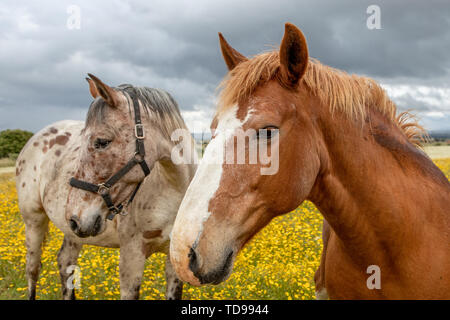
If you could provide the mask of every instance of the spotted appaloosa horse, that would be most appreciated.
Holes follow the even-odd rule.
[[[419,126],[410,120],[408,113],[396,117],[396,107],[377,83],[370,79],[347,74],[325,66],[308,57],[307,44],[301,31],[291,24],[286,24],[285,34],[279,51],[268,52],[248,59],[229,46],[221,35],[220,40],[223,55],[230,71],[223,83],[218,110],[212,123],[213,139],[205,150],[204,159],[215,158],[235,140],[230,130],[246,129],[279,128],[278,134],[270,135],[267,144],[279,143],[279,171],[273,175],[260,175],[261,164],[226,164],[221,157],[216,159],[220,165],[211,165],[202,161],[180,206],[172,232],[169,256],[180,279],[195,285],[223,282],[230,274],[235,256],[248,240],[275,217],[295,209],[306,199],[313,202],[325,218],[324,251],[318,274],[316,288],[320,297],[355,299],[360,298],[450,298],[450,184],[444,175],[414,143],[420,133]],[[380,267],[381,289],[374,289],[366,284],[370,275],[366,271],[371,264]]]
[[[53,124],[34,135],[22,151],[17,161],[16,175],[20,210],[25,222],[26,232],[27,260],[26,270],[30,298],[35,299],[36,285],[40,269],[41,246],[47,230],[49,218],[64,234],[64,240],[58,255],[58,264],[60,271],[64,299],[71,299],[75,297],[74,291],[67,286],[69,276],[68,267],[76,264],[82,245],[87,244],[108,247],[120,247],[120,286],[122,299],[138,299],[145,259],[155,252],[168,252],[169,236],[179,205],[196,168],[195,164],[174,165],[171,161],[171,150],[174,145],[170,136],[173,130],[186,127],[175,102],[169,94],[161,90],[123,85],[113,89],[94,77],[94,81],[88,79],[91,93],[94,98],[89,110],[86,123],[75,121],[64,121]],[[143,181],[133,201],[126,209],[127,215],[116,215],[112,221],[106,219],[109,212],[101,196],[69,185],[69,178],[74,177],[93,183],[104,182],[134,156],[136,145],[134,116],[132,102],[127,92],[129,88],[134,88],[141,112],[145,137],[143,141],[146,153],[145,160],[152,171],[145,179],[139,164],[116,183],[110,190],[112,199],[116,204],[127,201],[139,182]],[[168,258],[166,264],[166,297],[170,299],[181,298],[183,284],[176,276]]]

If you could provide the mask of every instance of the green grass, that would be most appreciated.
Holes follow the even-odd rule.
[[[207,286],[199,288],[185,285],[183,299],[314,299],[313,274],[318,266],[321,249],[320,233],[322,220],[321,216],[311,203],[305,203],[301,208],[276,219],[259,233],[255,238],[239,255],[233,273],[228,281],[217,286]],[[13,174],[0,174],[0,259],[0,299],[25,299],[27,295],[27,286],[25,274],[25,265],[24,226],[19,212]],[[118,265],[120,252],[116,249],[84,246],[78,265],[81,270],[81,287],[76,296],[81,299],[120,299]],[[60,299],[61,295],[59,273],[56,260],[56,256],[62,241],[62,233],[51,224],[49,233],[45,243],[42,261],[43,268],[37,285],[37,299]],[[165,254],[156,254],[147,260],[141,291],[141,299],[163,299],[165,290],[164,264]]]
[[[185,285],[183,299],[314,299],[313,275],[318,266],[322,247],[321,240],[321,229],[322,217],[312,203],[306,201],[302,206],[290,213],[277,218],[273,221],[256,236],[239,255],[232,274],[228,281],[217,286],[207,286],[199,288]],[[26,289],[25,264],[24,228],[17,204],[17,197],[14,184],[14,174],[0,174],[0,299],[25,299],[27,295]],[[119,275],[118,270],[119,250],[113,249],[85,246],[79,261],[81,272],[81,289],[76,296],[81,299],[119,299]],[[52,224],[44,246],[44,252],[42,261],[43,269],[38,283],[37,292],[38,299],[61,299],[59,274],[56,259],[56,255],[62,241],[62,234]],[[165,254],[157,254],[148,259],[141,289],[141,299],[163,299],[165,286],[164,269]],[[450,180],[450,159],[434,161]]]

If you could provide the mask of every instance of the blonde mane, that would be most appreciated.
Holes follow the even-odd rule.
[[[383,88],[378,85],[373,79],[354,75],[350,75],[342,71],[321,64],[318,60],[310,58],[307,69],[301,81],[325,104],[329,105],[331,112],[339,111],[355,119],[364,120],[368,108],[375,108],[399,127],[410,141],[416,146],[420,146],[427,136],[423,127],[419,125],[415,117],[408,112],[403,112],[397,115],[397,109],[395,103],[390,100]],[[275,77],[279,68],[279,54],[277,50],[256,55],[252,58],[237,65],[225,78],[218,87],[222,89],[219,96],[218,113],[244,99],[249,97],[257,87],[269,81]]]

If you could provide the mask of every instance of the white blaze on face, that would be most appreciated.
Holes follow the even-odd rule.
[[[224,152],[226,143],[233,135],[237,129],[241,129],[248,117],[242,121],[237,118],[236,114],[238,109],[237,104],[220,115],[214,137],[206,148],[204,156],[199,165],[195,175],[185,195],[178,212],[172,232],[171,243],[170,242],[172,260],[178,272],[182,274],[181,265],[183,260],[187,260],[187,254],[189,250],[198,240],[202,232],[204,224],[211,214],[208,209],[210,201],[214,196],[219,187],[222,175],[222,165],[224,161]]]

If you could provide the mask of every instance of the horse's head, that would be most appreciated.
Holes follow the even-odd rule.
[[[151,169],[154,163],[162,157],[167,155],[167,151],[162,146],[168,139],[158,128],[159,124],[155,124],[151,116],[152,112],[146,106],[147,92],[157,89],[141,88],[136,88],[129,85],[123,85],[116,88],[110,87],[94,76],[90,74],[89,85],[90,92],[94,99],[89,109],[84,129],[82,133],[82,144],[79,153],[79,160],[75,174],[71,182],[72,186],[77,186],[70,189],[66,209],[66,218],[72,230],[80,237],[95,236],[105,230],[106,220],[111,211],[107,206],[107,201],[101,196],[101,192],[108,192],[112,203],[116,206],[124,204],[129,200],[137,186],[145,177],[144,170],[138,161],[144,160],[147,167]],[[119,175],[112,185],[101,186],[96,194],[95,187],[109,181],[114,175]],[[83,189],[83,184],[73,185],[72,181],[87,182],[93,190]],[[171,97],[163,91],[157,91],[162,95],[166,95],[165,99],[167,103],[174,103]],[[141,142],[146,156],[137,152],[137,146]],[[142,126],[136,127],[136,118],[142,119]],[[126,168],[132,159],[136,159],[137,164]],[[139,113],[136,117],[135,104],[139,105]],[[126,172],[120,174],[121,170]]]
[[[306,199],[312,188],[319,171],[320,163],[317,151],[314,117],[310,108],[314,103],[301,80],[308,65],[308,54],[306,41],[301,31],[291,24],[286,24],[286,30],[279,52],[264,53],[251,59],[246,58],[235,50],[219,35],[223,56],[230,71],[223,84],[218,111],[212,123],[213,137],[183,200],[176,219],[172,233],[170,256],[177,272],[181,279],[195,285],[223,282],[230,274],[235,256],[248,240],[276,216],[291,211]],[[254,163],[249,163],[252,142],[258,144],[267,145],[268,154],[279,164],[270,163],[275,170],[264,173],[268,166],[259,159]],[[238,150],[234,144],[244,132],[250,144],[242,149],[246,163],[227,163],[229,153]]]

